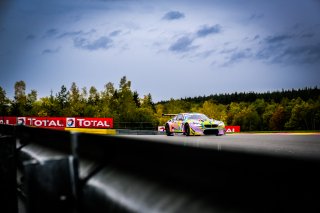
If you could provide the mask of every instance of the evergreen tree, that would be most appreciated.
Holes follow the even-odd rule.
[[[119,87],[118,98],[119,119],[122,120],[130,121],[134,121],[134,117],[135,113],[136,105],[133,98],[133,94],[131,90],[131,81],[127,81],[126,76],[125,76],[121,78]]]
[[[37,108],[35,103],[36,103],[37,99],[37,91],[35,90],[31,90],[31,94],[30,92],[27,96],[26,105],[25,107],[26,113],[25,115],[30,115],[28,116],[36,115],[35,109]]]
[[[9,105],[10,101],[6,96],[6,92],[0,85],[0,116],[3,115],[1,116],[8,115],[9,113]]]
[[[24,81],[19,81],[15,83],[14,88],[15,92],[14,101],[12,107],[13,115],[20,116],[22,116],[26,114],[25,107],[26,107],[26,103],[27,101],[25,92],[26,90],[26,85]]]
[[[60,92],[58,92],[57,96],[56,94],[56,98],[59,109],[57,113],[57,116],[69,116],[67,110],[69,106],[69,90],[68,92],[66,86],[62,85],[61,88]]]

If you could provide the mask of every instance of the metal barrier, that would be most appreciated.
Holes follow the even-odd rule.
[[[12,136],[8,136],[0,135],[0,204],[1,202],[0,209],[1,212],[17,212],[17,208],[16,181],[16,162],[15,141]]]
[[[140,130],[124,129],[116,129],[116,134],[119,135],[165,135],[165,132],[162,132],[154,130]]]
[[[26,210],[33,213],[44,212],[172,212],[310,212],[319,212],[320,188],[319,161],[312,159],[299,159],[234,152],[229,152],[160,142],[144,140],[136,137],[122,136],[108,136],[57,131],[19,126],[14,131],[19,152],[18,161],[19,172],[22,176],[22,182],[18,184],[19,190],[26,201]]]
[[[157,130],[157,126],[155,123],[149,122],[114,122],[114,128],[116,129],[120,129],[137,130]]]

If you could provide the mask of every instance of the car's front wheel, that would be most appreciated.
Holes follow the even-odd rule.
[[[170,128],[169,124],[166,124],[165,127],[166,134],[167,136],[171,136],[174,135],[170,132]]]
[[[221,136],[225,135],[226,131],[224,130],[222,134],[219,134],[219,130],[218,133],[217,132],[216,136]]]

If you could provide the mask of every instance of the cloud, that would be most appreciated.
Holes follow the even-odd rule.
[[[252,14],[249,19],[250,20],[258,20],[264,18],[264,14]]]
[[[70,32],[66,32],[59,35],[58,38],[71,37],[81,35],[84,33],[81,31],[72,31]]]
[[[45,49],[42,51],[42,55],[48,54],[52,54],[57,53],[60,51],[60,47],[58,47],[54,49]]]
[[[252,49],[248,48],[247,49],[239,51],[234,52],[231,56],[230,59],[232,61],[237,61],[242,59],[249,58],[251,55],[251,50]]]
[[[301,36],[301,38],[311,38],[315,36],[315,33],[309,32],[311,33],[303,33]]]
[[[255,58],[259,60],[264,60],[273,63],[280,60],[275,59],[283,53],[284,49],[288,47],[288,41],[294,39],[294,36],[286,34],[282,34],[284,35],[277,35],[269,36],[260,40],[261,47],[257,50]]]
[[[276,57],[275,57],[273,62],[294,64],[301,63],[307,64],[320,63],[320,43],[313,45],[306,45],[286,48],[283,52]]]
[[[205,37],[212,34],[216,34],[220,32],[221,32],[221,26],[217,24],[215,25],[209,26],[205,25],[201,27],[200,28],[200,29],[194,32],[192,32],[187,35],[181,37],[171,44],[171,45],[168,50],[178,53],[182,53],[199,48],[199,46],[197,46],[193,45],[194,41]],[[215,50],[205,50],[199,53],[195,53],[195,56],[203,58],[205,58],[211,55],[214,51]]]
[[[112,32],[108,35],[112,37],[117,36],[121,33],[121,30],[117,30]]]
[[[96,31],[97,30],[93,29],[87,32],[81,31],[83,30],[75,31],[71,31],[62,33],[58,36],[56,37],[60,39],[61,38],[70,37],[83,36],[90,35],[96,32]]]
[[[74,42],[74,46],[78,48],[83,49],[89,50],[91,51],[101,49],[108,49],[112,46],[113,40],[108,37],[104,36],[101,37],[95,40],[91,41],[87,39],[82,37],[78,37],[73,40]]]
[[[194,46],[192,45],[194,41],[198,39],[203,38],[211,34],[215,34],[221,32],[221,26],[217,24],[212,26],[208,26],[206,25],[201,27],[198,31],[191,33],[190,32],[190,36],[185,36],[181,37],[172,44],[171,45],[169,48],[170,51],[177,52],[186,52],[199,47],[200,46]],[[212,53],[213,52],[209,50],[204,56],[206,57]],[[198,54],[198,56],[202,55],[203,54]]]
[[[92,51],[102,49],[108,49],[112,46],[113,42],[112,38],[111,40],[111,35],[115,36],[121,32],[120,30],[118,31],[114,31],[110,33],[110,36],[103,36],[99,37],[96,39],[91,39],[91,37],[95,37],[96,30],[92,28],[92,30],[86,32],[81,30],[77,31],[69,31],[62,33],[59,36],[55,37],[59,39],[64,38],[69,38],[69,37],[73,40],[73,44],[76,48],[88,50]]]
[[[284,45],[264,45],[264,46],[258,49],[255,57],[259,60],[267,60],[271,59],[280,53]]]
[[[236,49],[225,49],[219,53],[226,56],[227,62],[222,65],[226,66],[248,59],[263,61],[267,63],[274,64],[292,65],[295,64],[313,64],[320,63],[320,42],[312,45],[306,45],[301,42],[301,36],[283,35],[276,36],[270,36],[261,40],[260,44],[262,45],[255,49],[248,48],[240,50]]]
[[[199,37],[205,37],[211,34],[216,34],[220,32],[221,32],[221,26],[217,24],[213,26],[204,26],[196,32],[196,35]]]
[[[43,38],[52,37],[57,35],[58,34],[58,30],[54,28],[47,30],[44,35]]]
[[[257,35],[253,36],[248,36],[243,39],[243,41],[250,42],[258,41],[260,39],[260,35]]]
[[[242,60],[252,58],[252,50],[250,48],[246,48],[246,49],[239,50],[237,49],[231,50],[229,51],[230,55],[227,62],[223,64],[225,66],[230,65],[237,62],[242,61]]]
[[[35,35],[31,34],[30,34],[26,36],[26,40],[33,40],[37,37]]]
[[[320,43],[318,40],[314,45],[304,43],[306,38],[313,38],[315,34],[311,33],[305,33],[301,35],[295,35],[285,34],[281,35],[269,36],[266,38],[261,40],[260,44],[262,44],[261,48],[256,52],[255,58],[259,60],[263,60],[269,63],[278,63],[291,65],[292,64],[314,64],[320,62]]]
[[[202,52],[201,52],[195,55],[197,57],[203,58],[203,59],[207,58],[212,55],[212,54],[216,52],[215,50],[207,50]]]
[[[192,47],[193,39],[190,38],[186,36],[180,38],[172,44],[169,48],[170,51],[177,52],[186,52],[197,47],[193,46]]]
[[[185,17],[186,16],[182,13],[178,11],[171,11],[169,12],[168,12],[164,15],[162,19],[169,20],[175,20],[180,19]]]
[[[265,39],[265,42],[270,43],[268,44],[275,43],[279,43],[284,41],[289,40],[295,37],[291,35],[282,34],[284,35],[282,35],[270,36]]]

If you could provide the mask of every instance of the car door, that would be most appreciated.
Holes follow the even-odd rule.
[[[178,114],[177,117],[176,122],[175,120],[174,126],[175,132],[182,132],[183,117],[183,116],[182,114]]]

